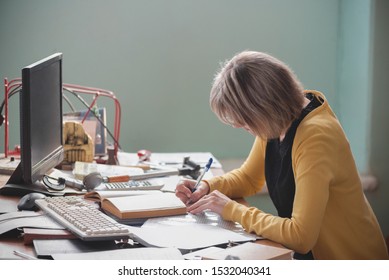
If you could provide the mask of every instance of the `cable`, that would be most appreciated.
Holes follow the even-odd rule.
[[[11,91],[8,95],[8,99],[9,98],[15,94],[19,92],[20,92],[21,85],[18,86]],[[0,113],[2,112],[5,105],[5,98],[0,106]]]
[[[0,126],[4,123],[5,119],[5,116],[2,114],[4,106],[5,106],[5,98],[0,106]],[[21,90],[21,85],[18,86],[11,91],[8,95],[8,99],[15,94],[20,92]]]
[[[8,99],[14,95],[21,92],[21,85],[19,85],[11,91],[8,95]],[[5,105],[5,99],[4,99],[0,106],[0,126],[2,125],[4,121],[4,117],[2,114],[3,109]],[[72,111],[74,112],[76,111],[74,106],[68,98],[64,95],[63,94],[63,98],[69,106]]]
[[[118,140],[100,118],[95,110],[91,110],[90,105],[88,105],[82,97],[74,91],[64,86],[62,89],[71,93],[79,99],[89,111],[93,111],[94,116],[99,122],[107,132],[114,142],[118,149],[122,150]],[[8,99],[16,93],[19,93],[21,90],[22,84],[17,85],[8,95]],[[2,114],[2,111],[5,105],[5,98],[0,106],[0,127],[3,123],[5,118]],[[63,94],[63,98],[69,106],[74,113],[76,110],[70,100]],[[102,91],[102,96],[114,96],[113,92],[97,89],[92,88],[92,90]],[[120,111],[119,112],[119,123],[116,123],[117,114],[115,116],[115,134],[118,127],[120,128]],[[80,90],[90,94],[90,88],[86,88],[77,86]],[[120,104],[115,103],[120,109]],[[99,96],[99,94],[95,94],[95,97]],[[75,86],[74,84],[69,86]],[[119,137],[119,131],[118,133],[118,139]]]
[[[67,96],[63,95],[62,96],[63,98],[66,102],[72,111],[73,112],[77,111],[76,110],[74,106],[71,102]]]
[[[57,178],[51,177],[47,175],[43,176],[42,180],[44,184],[45,185],[49,188],[57,191],[61,191],[65,189],[65,179],[63,178]],[[53,180],[57,182],[55,183],[49,180]]]

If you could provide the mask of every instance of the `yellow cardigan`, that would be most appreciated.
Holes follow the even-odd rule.
[[[283,218],[266,213],[254,207],[248,207],[233,201],[229,202],[223,210],[222,217],[227,220],[238,222],[248,231],[279,243],[299,253],[305,253],[312,250],[315,259],[389,259],[384,239],[380,227],[372,210],[364,195],[359,176],[348,141],[340,124],[322,93],[315,91],[309,91],[324,100],[323,104],[307,115],[302,121],[297,129],[292,148],[292,164],[296,185],[292,216],[288,218]],[[257,137],[250,153],[244,164],[238,169],[207,181],[211,191],[218,190],[232,198],[246,197],[257,193],[265,183],[264,167],[266,146],[266,141]]]

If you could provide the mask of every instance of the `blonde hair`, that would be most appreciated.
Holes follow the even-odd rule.
[[[245,51],[236,55],[230,60],[225,63],[215,77],[211,91],[210,98],[210,105],[212,110],[218,117],[224,123],[235,126],[243,126],[247,125],[255,134],[262,138],[267,139],[279,137],[300,114],[304,103],[303,87],[292,71],[286,64],[275,58],[265,53],[250,51]]]

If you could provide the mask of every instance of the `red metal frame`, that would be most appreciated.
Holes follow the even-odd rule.
[[[96,103],[98,98],[102,96],[109,98],[113,100],[115,105],[114,133],[113,135],[115,139],[114,144],[114,151],[116,156],[119,148],[118,144],[120,135],[121,115],[121,107],[119,102],[114,93],[110,91],[103,89],[91,87],[87,87],[73,84],[67,84],[63,83],[63,89],[70,91],[79,93],[84,94],[94,95],[93,99],[81,123],[83,123],[91,110]],[[4,123],[5,129],[4,138],[4,154],[6,158],[10,155],[17,154],[17,151],[9,151],[9,133],[8,110],[8,106],[9,94],[12,89],[22,84],[21,78],[14,79],[8,82],[7,78],[4,79],[5,101],[5,114]]]
[[[6,159],[9,155],[18,155],[20,151],[16,150],[10,151],[9,148],[9,121],[8,117],[9,107],[9,94],[12,89],[20,85],[21,85],[21,78],[17,78],[12,80],[8,82],[7,78],[4,79],[5,99],[5,106],[4,125],[5,129],[4,138],[5,138],[4,143],[4,154]]]

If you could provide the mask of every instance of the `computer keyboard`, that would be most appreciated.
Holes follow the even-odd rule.
[[[41,209],[55,220],[81,239],[86,241],[109,240],[114,240],[128,238],[130,233],[126,226],[119,223],[100,211],[92,204],[81,197],[73,196],[49,197],[42,199],[37,199],[35,202]]]
[[[132,181],[125,182],[121,182],[105,183],[106,188],[110,190],[160,190],[164,185],[163,183],[155,181],[143,180],[138,180],[140,181],[134,180],[130,180]]]

